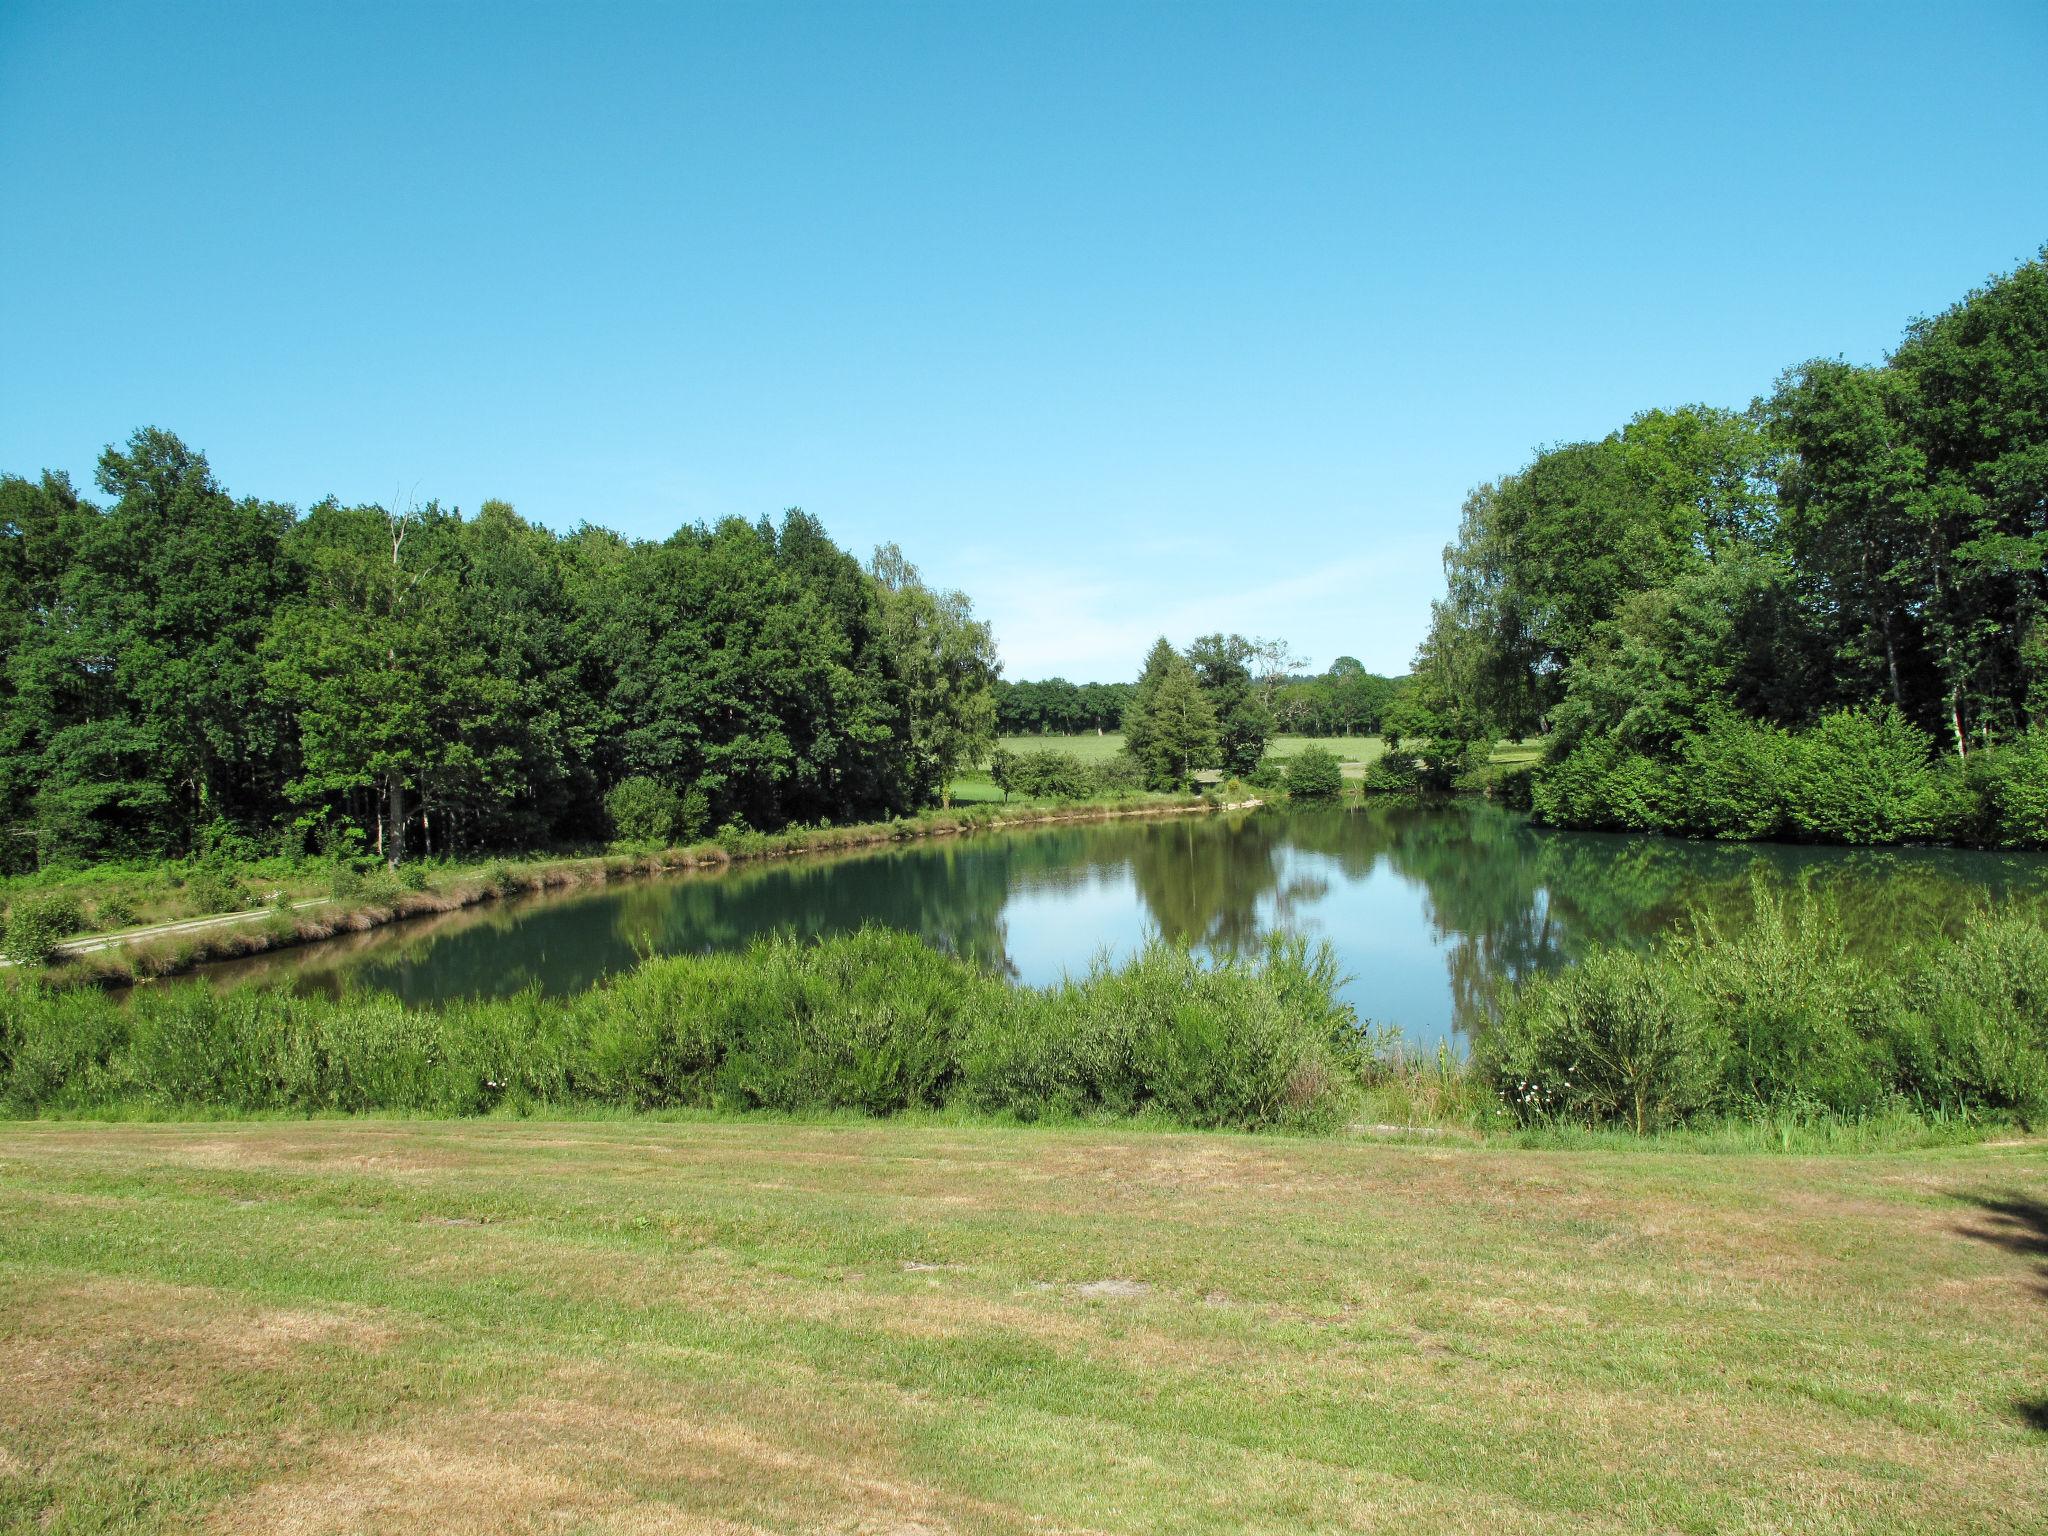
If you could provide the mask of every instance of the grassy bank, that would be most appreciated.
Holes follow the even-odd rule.
[[[1145,1115],[1180,1126],[1328,1128],[1339,1118],[1353,1074],[1352,1010],[1335,1000],[1333,966],[1301,945],[1277,943],[1257,962],[1205,965],[1185,951],[1155,944],[1120,969],[1102,965],[1053,989],[1017,987],[902,933],[876,929],[820,942],[762,941],[744,951],[651,960],[607,985],[565,998],[523,996],[418,1010],[380,992],[299,998],[282,989],[157,988],[121,1003],[95,990],[18,989],[0,996],[0,1113],[401,1111],[454,1116],[573,1107],[892,1114],[949,1107],[1025,1118]]]
[[[792,829],[774,833],[739,832],[683,848],[616,849],[601,853],[463,861],[415,860],[399,874],[323,860],[268,860],[246,865],[214,866],[185,862],[106,867],[17,878],[1,884],[0,940],[19,964],[38,971],[54,964],[57,979],[114,984],[175,974],[203,961],[251,955],[520,894],[577,887],[739,861],[854,849],[1040,822],[1194,813],[1216,808],[1201,797],[1137,794],[1110,799],[1042,804],[968,804],[883,823]],[[248,920],[150,936],[149,926],[240,913]],[[24,945],[24,914],[35,914],[43,939]],[[82,952],[71,946],[108,936],[121,942]]]
[[[1076,1130],[641,1121],[0,1126],[0,1528],[57,1531],[860,1531],[2007,1532],[2036,1529],[2048,1468],[2048,1330],[2043,1330],[2048,1161],[2038,1145],[1801,1162],[1633,1151],[1625,1156]]]
[[[1922,1145],[2048,1122],[2048,932],[2022,915],[1981,914],[1921,950],[1877,961],[1850,954],[1829,908],[1758,897],[1754,915],[1732,936],[1704,923],[1649,950],[1595,949],[1568,970],[1508,989],[1468,1059],[1412,1056],[1397,1033],[1361,1024],[1327,952],[1279,938],[1251,960],[1211,962],[1163,942],[1050,988],[1021,987],[905,933],[877,928],[819,941],[761,940],[742,951],[657,958],[585,992],[409,1007],[384,992],[300,996],[266,987],[152,989],[121,1001],[95,990],[24,986],[0,993],[0,1114],[407,1112],[459,1116],[594,1109],[967,1114],[1037,1120],[1142,1117],[1170,1126],[1322,1130],[1359,1123],[1484,1139],[1515,1136],[1569,1145],[1606,1135],[1681,1134],[1697,1145],[1808,1150]]]

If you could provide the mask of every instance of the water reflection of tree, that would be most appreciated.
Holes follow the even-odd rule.
[[[1021,867],[1039,863],[1052,853],[1029,840],[987,838],[826,859],[798,859],[740,866],[717,874],[650,883],[623,894],[613,910],[612,927],[620,942],[662,953],[697,952],[734,948],[763,935],[786,932],[807,941],[877,925],[915,934],[934,947],[1004,973],[1009,970],[1001,911]]]
[[[1225,954],[1254,949],[1271,926],[1306,926],[1334,882],[1364,882],[1381,863],[1419,890],[1425,919],[1443,949],[1455,1025],[1468,1031],[1483,1025],[1499,987],[1573,958],[1593,942],[1646,942],[1698,907],[1733,929],[1747,917],[1753,878],[1774,890],[1813,893],[1833,903],[1855,949],[1880,959],[1954,925],[1988,899],[2023,905],[2048,919],[2048,858],[1932,849],[1858,850],[1698,843],[1662,838],[1551,832],[1480,801],[1430,805],[1380,800],[1358,807],[1074,825],[934,842],[864,854],[755,863],[721,871],[505,903],[364,936],[361,951],[312,949],[273,957],[309,982],[322,968],[421,1001],[507,993],[532,984],[551,992],[575,991],[633,963],[639,949],[668,953],[729,948],[774,931],[812,939],[877,923],[917,934],[936,947],[1010,975],[1003,910],[1014,894],[1131,885],[1162,935]]]
[[[1271,892],[1284,903],[1308,899],[1305,889],[1281,889],[1285,822],[1275,817],[1234,817],[1227,820],[1180,818],[1171,821],[1126,825],[1120,839],[1135,885],[1155,926],[1164,937],[1229,955],[1246,952],[1261,942],[1267,925],[1261,918],[1258,904]]]
[[[1593,943],[1649,943],[1699,912],[1733,933],[1753,912],[1753,888],[1825,901],[1837,913],[1851,948],[1881,963],[1932,935],[1955,930],[1967,914],[1991,901],[2048,914],[2048,861],[2034,855],[1993,855],[1946,849],[1862,849],[1711,843],[1656,837],[1554,832],[1482,802],[1367,805],[1340,831],[1301,817],[1304,837],[1326,830],[1357,848],[1385,853],[1396,870],[1423,885],[1431,927],[1445,943],[1455,1022],[1469,1032],[1489,1019],[1501,988],[1575,957]]]

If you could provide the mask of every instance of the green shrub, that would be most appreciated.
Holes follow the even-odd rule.
[[[95,927],[102,931],[116,930],[134,925],[137,921],[137,914],[128,901],[117,895],[108,895],[95,899],[93,918]]]
[[[1318,745],[1312,744],[1306,746],[1289,761],[1286,773],[1286,788],[1289,795],[1296,798],[1330,798],[1339,795],[1342,789],[1341,761],[1335,754]]]
[[[1389,749],[1368,765],[1363,780],[1363,788],[1370,793],[1414,793],[1422,789],[1422,769],[1420,761],[1412,751]]]
[[[1586,737],[1557,757],[1543,762],[1531,780],[1531,806],[1538,819],[1558,825],[1644,831],[1666,830],[1677,824],[1682,800],[1681,784],[1671,765],[1626,748],[1616,737]]]
[[[419,892],[426,888],[428,881],[426,866],[417,861],[407,861],[400,866],[397,872],[397,880],[401,889],[408,892]]]
[[[386,866],[380,865],[362,877],[357,896],[358,902],[373,906],[389,906],[400,900],[405,888],[399,873]]]
[[[1986,846],[2011,847],[2048,847],[2048,730],[2037,729],[1993,749],[1974,752],[1960,771],[1945,759],[1938,773],[1936,832],[1952,840]]]
[[[1008,791],[1030,798],[1069,800],[1086,797],[1092,786],[1089,768],[1075,755],[1059,750],[1011,752],[1006,774]]]
[[[1208,967],[1183,948],[1153,943],[1121,969],[1100,961],[1086,975],[1043,994],[1018,988],[982,1012],[964,1047],[963,1084],[970,1103],[1031,1118],[1154,1110],[1184,1124],[1203,1126],[1308,1125],[1332,1114],[1342,1073],[1332,1049],[1333,1016],[1351,1017],[1327,990],[1335,985],[1333,964],[1310,965],[1282,954],[1261,964],[1230,962]]]
[[[1534,763],[1512,763],[1489,766],[1479,777],[1476,788],[1508,809],[1527,811],[1531,809],[1533,779],[1535,767]]]
[[[235,912],[254,904],[247,888],[231,870],[215,865],[205,865],[188,877],[184,891],[184,905],[189,914],[196,917]]]
[[[1147,787],[1144,765],[1126,749],[1089,764],[1087,784],[1090,793],[1113,798],[1141,792]]]
[[[1680,751],[1684,825],[1690,830],[1715,838],[1766,839],[1781,835],[1787,829],[1789,784],[1793,771],[1794,739],[1771,724],[1725,715],[1682,743]]]
[[[1933,818],[1935,798],[1930,739],[1894,709],[1834,712],[1798,738],[1787,783],[1788,821],[1798,835],[1819,840],[1885,844],[1927,834]]]
[[[1970,922],[1957,942],[1939,947],[1908,988],[1919,1029],[1902,1052],[1903,1087],[1931,1107],[2009,1109],[2034,1122],[2048,1117],[2048,932],[2021,917],[1987,915]]]
[[[1326,955],[1283,946],[1256,963],[1206,967],[1182,950],[1156,945],[1132,962],[1047,991],[1012,987],[903,933],[872,930],[814,945],[767,940],[744,952],[654,960],[609,985],[570,999],[520,998],[412,1010],[378,993],[299,998],[282,989],[221,992],[196,984],[143,990],[125,1006],[97,992],[54,993],[32,985],[0,992],[0,1103],[16,1114],[141,1100],[164,1107],[469,1114],[504,1105],[594,1103],[646,1108],[685,1106],[886,1114],[943,1104],[958,1090],[980,1106],[1024,1114],[1151,1111],[1191,1125],[1315,1125],[1331,1118],[1343,1077],[1331,1041],[1356,1024],[1333,996],[1334,970]]]
[[[617,838],[627,842],[670,845],[680,837],[694,836],[698,828],[684,826],[685,810],[683,799],[673,788],[651,777],[636,775],[623,780],[606,794],[604,804]]]
[[[1622,950],[1599,951],[1558,975],[1535,978],[1516,990],[1479,1043],[1477,1061],[1510,1112],[1525,1122],[1559,1119],[1597,1125],[1620,1124],[1642,1134],[1682,1120],[1713,1101],[1719,1083],[1715,1040],[1700,1002],[1673,969],[1653,957]]]
[[[1894,1095],[1900,1078],[1896,1050],[1901,1008],[1895,985],[1849,956],[1840,918],[1830,903],[1774,897],[1759,883],[1752,888],[1750,916],[1731,936],[1709,919],[1697,919],[1693,931],[1669,943],[1659,956],[1672,974],[1702,1001],[1723,1043],[1721,1086],[1726,1101],[1744,1109],[1821,1109],[1842,1114],[1873,1111]]]
[[[329,878],[329,895],[338,902],[353,902],[361,896],[364,886],[364,874],[353,862],[336,862]]]
[[[65,892],[18,898],[8,909],[4,938],[4,956],[17,965],[35,967],[46,965],[53,959],[62,940],[84,928],[82,910],[77,898]]]

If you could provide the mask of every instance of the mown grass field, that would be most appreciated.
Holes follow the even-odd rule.
[[[1324,737],[1282,735],[1274,737],[1268,747],[1270,755],[1287,759],[1310,745],[1318,745],[1338,756],[1345,779],[1362,780],[1369,765],[1386,751],[1385,741],[1378,736]],[[1089,762],[1110,758],[1122,749],[1124,737],[1119,733],[1075,735],[1009,736],[999,738],[998,746],[1014,751],[1061,751]],[[956,777],[950,788],[955,805],[1001,801],[1004,797],[984,771]],[[1533,763],[1541,754],[1540,742],[1503,742],[1494,750],[1493,761],[1503,764]]]
[[[0,1528],[13,1530],[406,1531],[2039,1531],[2048,1479],[2048,1152],[2041,1143],[1815,1160],[1652,1150],[1571,1153],[1114,1131],[645,1120],[547,1122],[344,1121],[0,1126]]]

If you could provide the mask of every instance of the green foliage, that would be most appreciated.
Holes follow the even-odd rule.
[[[1477,1041],[1474,1067],[1517,1119],[1649,1129],[1717,1111],[1768,1122],[1825,1117],[1881,1117],[1903,1109],[1931,1116],[2010,1114],[2030,1123],[2048,1114],[2048,931],[2018,915],[1978,914],[1959,934],[1877,967],[1846,950],[1841,922],[1825,903],[1776,901],[1757,888],[1748,920],[1730,929],[1705,917],[1649,953],[1601,949],[1570,970],[1526,982],[1505,997],[1499,1019]]]
[[[7,912],[4,936],[0,938],[5,958],[20,966],[40,966],[48,963],[62,940],[81,931],[85,925],[82,908],[76,897],[62,893],[22,896],[11,903]]]
[[[1330,798],[1338,795],[1342,788],[1341,762],[1336,755],[1318,746],[1310,745],[1297,754],[1289,761],[1286,772],[1286,788],[1289,795],[1298,798]]]
[[[961,594],[930,591],[892,548],[867,571],[799,510],[770,523],[684,528],[663,542],[631,542],[591,526],[560,537],[490,500],[471,518],[441,507],[316,506],[309,512],[228,497],[200,454],[153,428],[101,457],[102,508],[81,499],[63,476],[0,477],[0,864],[9,870],[71,860],[197,855],[244,865],[287,838],[284,854],[353,857],[371,846],[394,866],[410,853],[595,841],[612,830],[605,798],[642,778],[677,789],[674,837],[739,818],[755,826],[880,819],[935,803],[957,767],[982,755],[994,724],[992,640]]]
[[[1920,1101],[1936,1104],[2009,1110],[2031,1118],[2048,1114],[2048,932],[2020,918],[2005,915],[1973,923],[1955,944],[1943,947],[1912,981],[1908,997],[1918,1026],[1901,1039],[1902,1088]]]
[[[93,923],[96,928],[107,931],[116,930],[134,925],[137,921],[137,915],[131,904],[124,898],[118,895],[107,895],[95,899],[93,906]]]
[[[1120,751],[1091,763],[1088,768],[1090,793],[1105,797],[1118,797],[1142,791],[1146,784],[1144,767],[1129,751]]]
[[[652,843],[665,846],[696,836],[702,827],[685,827],[683,798],[674,789],[647,775],[635,775],[622,781],[607,793],[604,804],[616,837],[627,842]]]
[[[1211,765],[1218,750],[1218,729],[1214,711],[1191,665],[1163,639],[1156,643],[1125,720],[1126,747],[1144,767],[1149,787],[1162,790],[1186,790],[1193,773]]]
[[[1001,788],[1031,798],[1066,800],[1083,798],[1095,789],[1099,776],[1073,754],[1055,751],[1034,751],[1003,754],[1008,758],[1003,777],[997,781]]]
[[[1882,367],[1819,360],[1788,371],[1766,403],[1743,415],[1697,407],[1642,415],[1602,441],[1547,448],[1522,470],[1472,492],[1408,696],[1386,715],[1389,734],[1460,740],[1550,728],[1548,760],[1531,791],[1537,813],[1559,824],[1877,843],[1934,836],[2006,847],[2048,844],[2048,806],[2037,736],[2048,724],[2048,534],[2039,512],[2048,494],[2048,259],[2030,261],[1934,318],[1917,322]]]
[[[1557,740],[1531,782],[1531,804],[1538,818],[1557,825],[1690,833],[1721,838],[1789,837],[1816,842],[1895,843],[1937,834],[1973,841],[1972,821],[2005,826],[2006,806],[2016,813],[2015,830],[2023,830],[2033,788],[2020,781],[2030,768],[2025,748],[2011,749],[2012,773],[1987,764],[1970,786],[1946,780],[1933,767],[1930,740],[1890,708],[1830,713],[1809,731],[1786,731],[1767,723],[1721,712],[1700,730],[1679,736],[1669,755],[1630,749],[1619,735],[1589,736],[1573,744]],[[1998,794],[2008,797],[1993,811],[1984,804]]]
[[[957,1095],[976,1107],[1024,1115],[1149,1112],[1189,1125],[1265,1126],[1328,1123],[1342,1083],[1331,1041],[1352,1027],[1327,955],[1282,944],[1258,962],[1205,966],[1183,949],[1157,944],[1121,969],[1105,966],[1050,991],[1013,987],[908,935],[876,929],[811,945],[780,938],[738,952],[650,961],[613,984],[565,1000],[536,997],[413,1010],[380,993],[298,998],[285,989],[220,991],[196,985],[149,989],[124,1005],[97,993],[28,986],[0,992],[0,1105],[14,1113],[104,1107],[137,1100],[180,1109],[395,1111],[469,1115],[502,1106],[590,1104],[887,1113],[941,1106]]]
[[[1815,729],[1801,736],[1788,789],[1788,821],[1798,835],[1819,840],[1871,843],[1896,842],[1928,833],[1931,792],[1930,740],[1892,708],[1834,712],[1824,717]]]
[[[187,878],[184,891],[186,909],[191,916],[204,916],[244,910],[254,904],[248,888],[239,880],[230,868],[208,863],[195,871]]]
[[[1379,794],[1411,794],[1423,788],[1423,764],[1417,752],[1391,747],[1366,766],[1362,784],[1365,792]]]
[[[1601,952],[1557,976],[1534,979],[1517,991],[1482,1043],[1485,1070],[1497,1084],[1510,1110],[1522,1120],[1566,1119],[1596,1124],[1622,1123],[1640,1135],[1681,1120],[1711,1102],[1716,1086],[1715,1059],[1704,1014],[1696,998],[1671,985],[1668,975],[1651,959],[1624,951]]]

